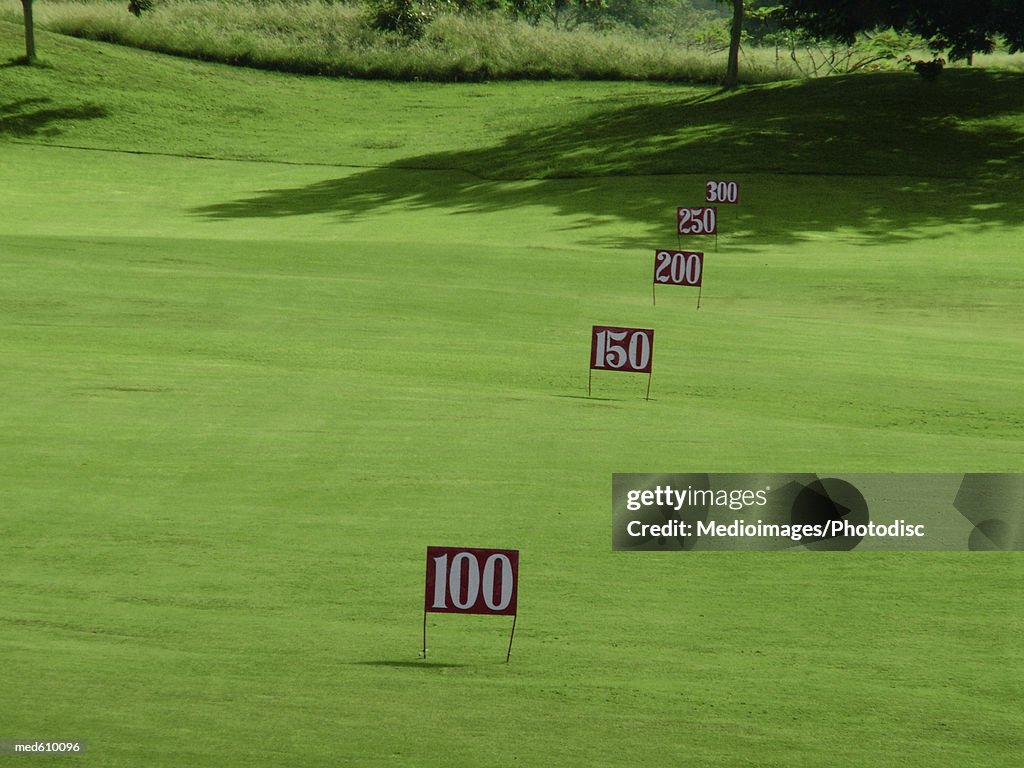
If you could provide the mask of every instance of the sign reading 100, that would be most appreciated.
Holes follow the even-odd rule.
[[[509,615],[516,614],[519,550],[480,549],[457,547],[428,547],[424,611],[429,612]]]

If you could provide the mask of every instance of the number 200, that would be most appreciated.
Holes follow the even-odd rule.
[[[656,251],[655,281],[661,283],[672,283],[677,285],[696,286],[701,285],[702,271],[702,254],[695,252]]]

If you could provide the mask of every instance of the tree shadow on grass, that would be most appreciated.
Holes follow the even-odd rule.
[[[97,119],[107,117],[110,113],[105,107],[94,104],[82,104],[69,107],[44,107],[52,101],[48,98],[26,98],[4,104],[0,103],[0,136],[8,136],[20,138],[39,136],[55,136],[60,134],[62,122]]]
[[[213,220],[332,213],[348,218],[374,215],[389,207],[485,213],[543,204],[585,226],[589,222],[624,220],[647,225],[651,232],[662,231],[675,206],[701,204],[704,184],[684,191],[658,176],[696,175],[703,178],[762,175],[777,178],[778,190],[762,177],[752,205],[740,205],[732,223],[738,241],[785,243],[800,240],[805,232],[851,229],[865,242],[883,243],[929,236],[927,228],[947,223],[970,228],[1017,226],[1024,220],[1024,74],[952,69],[932,83],[908,73],[851,76],[757,88],[691,101],[644,104],[614,109],[577,121],[509,136],[496,146],[469,151],[433,154],[292,189],[267,190],[253,197],[195,209],[193,213]],[[829,177],[829,184],[810,184],[809,176]],[[635,245],[637,238],[614,245]]]
[[[404,668],[434,670],[461,668],[471,666],[463,663],[452,663],[436,662],[424,659],[416,660],[378,660],[349,662],[352,664],[370,666],[380,666],[394,668]]]

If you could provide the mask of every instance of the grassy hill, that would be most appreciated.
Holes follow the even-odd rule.
[[[906,74],[748,88],[729,95],[698,87],[614,83],[388,84],[263,74],[45,35],[46,67],[0,67],[0,379],[8,406],[0,412],[0,652],[6,663],[0,738],[87,740],[89,766],[664,766],[1016,766],[1021,751],[1022,567],[1017,553],[697,553],[662,556],[610,552],[609,495],[612,472],[1020,472],[1024,330],[1021,312],[1023,74],[951,71],[932,84]],[[419,660],[424,548],[435,543],[521,549],[520,613],[511,663],[504,665],[507,619],[431,616],[429,659]],[[701,311],[690,292],[665,290],[650,304],[651,249],[673,244],[673,207],[700,201],[708,174],[740,181],[742,205],[722,212],[722,236],[708,251]],[[657,328],[651,401],[643,377],[599,375],[586,398],[589,328],[604,323]],[[0,23],[0,50],[18,51],[20,28]],[[74,759],[19,758],[40,766]]]
[[[364,2],[323,3],[318,0],[263,0],[257,4],[232,0],[161,0],[136,18],[123,5],[105,0],[52,0],[35,9],[37,25],[53,32],[203,60],[295,73],[410,81],[472,82],[491,80],[639,80],[720,83],[726,67],[725,48],[710,41],[707,34],[716,35],[695,17],[678,21],[671,33],[658,37],[621,27],[611,31],[573,25],[560,28],[513,19],[506,13],[456,13],[454,4],[437,6],[430,22],[416,32],[402,24],[405,33],[381,30]],[[744,58],[744,82],[762,82],[796,76],[797,69],[788,59],[771,54]],[[22,8],[15,0],[0,0],[0,20],[19,21]]]

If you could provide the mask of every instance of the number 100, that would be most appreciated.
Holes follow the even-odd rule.
[[[512,564],[508,556],[499,553],[491,554],[484,563],[482,573],[478,559],[471,552],[463,551],[455,554],[449,563],[448,553],[433,557],[434,587],[432,608],[436,610],[472,610],[481,596],[488,611],[499,612],[508,608],[512,600],[514,581]],[[449,607],[448,598],[452,601]]]

